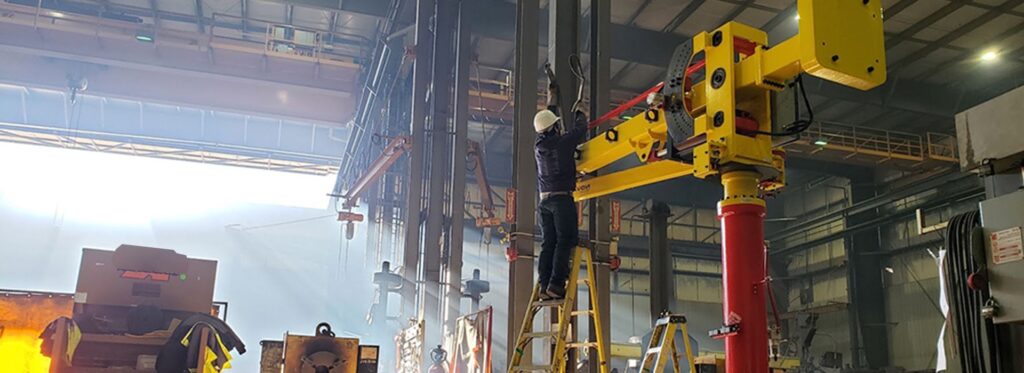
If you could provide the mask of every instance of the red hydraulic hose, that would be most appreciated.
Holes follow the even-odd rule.
[[[646,100],[648,95],[661,89],[665,84],[662,82],[644,92],[630,100],[589,123],[588,128],[591,129],[610,119],[618,116],[627,110]]]

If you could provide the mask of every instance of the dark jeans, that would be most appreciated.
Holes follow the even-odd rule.
[[[570,271],[571,257],[579,238],[577,208],[572,195],[557,195],[548,197],[540,202],[538,209],[542,231],[542,248],[539,258],[539,283],[543,286],[564,286]]]

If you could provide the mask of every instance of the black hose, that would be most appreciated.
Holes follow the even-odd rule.
[[[977,290],[968,287],[968,276],[982,271],[984,264],[975,261],[974,251],[984,249],[977,247],[973,232],[980,226],[980,215],[977,210],[953,217],[949,222],[946,233],[947,254],[942,269],[944,273],[950,310],[949,320],[950,332],[948,338],[959,359],[960,371],[964,373],[998,373],[1000,361],[997,343],[997,330],[990,319],[982,317],[981,310],[990,295],[987,287]]]
[[[814,123],[814,113],[808,98],[806,90],[803,82],[802,75],[798,75],[792,86],[798,90],[808,114],[808,119],[801,119],[800,100],[794,100],[794,121],[784,126],[782,132],[758,131],[754,133],[776,137],[785,137],[797,135],[807,130]]]

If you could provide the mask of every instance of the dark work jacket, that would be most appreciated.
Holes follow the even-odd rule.
[[[573,127],[563,134],[557,129],[558,123],[546,132],[538,134],[535,144],[535,156],[538,174],[538,188],[540,192],[574,192],[576,185],[576,174],[575,151],[586,133],[588,124],[586,117],[583,113],[577,111],[574,115]],[[548,109],[554,111],[554,107]]]

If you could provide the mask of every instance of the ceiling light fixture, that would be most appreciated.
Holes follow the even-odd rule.
[[[135,39],[141,42],[147,42],[151,43],[154,42],[154,36],[152,32],[144,31],[140,31],[135,34]]]
[[[817,138],[813,143],[814,145],[819,146],[824,146],[828,145],[828,141],[826,139],[822,138]]]
[[[981,61],[989,62],[994,61],[998,59],[999,55],[997,51],[992,50],[984,53],[980,56]]]
[[[53,11],[54,12],[50,12],[50,14],[52,17],[59,18],[63,18],[66,16],[65,14],[61,12]]]

